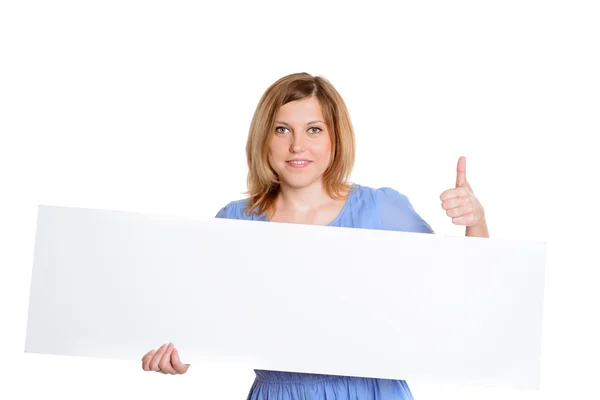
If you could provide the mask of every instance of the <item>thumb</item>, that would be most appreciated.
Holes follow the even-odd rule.
[[[463,156],[461,156],[458,161],[457,167],[456,186],[457,187],[463,186],[467,184],[466,175],[466,158]]]
[[[181,362],[177,349],[174,349],[174,350],[171,355],[171,363],[176,372],[181,374],[186,373],[190,366],[190,364],[185,364]]]

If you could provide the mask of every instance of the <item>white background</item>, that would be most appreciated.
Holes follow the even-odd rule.
[[[360,3],[313,1],[287,3],[260,1],[199,4],[169,1],[37,2],[13,1],[0,6],[0,291],[2,356],[0,373],[7,398],[158,398],[244,399],[253,380],[252,366],[217,362],[193,366],[186,375],[173,377],[144,372],[137,363],[28,354],[23,353],[35,231],[37,204],[43,204],[190,215],[213,216],[226,202],[243,197],[246,170],[244,148],[248,125],[261,94],[272,82],[289,73],[303,71],[328,77],[346,100],[357,133],[358,155],[352,181],[373,187],[390,186],[408,195],[417,211],[441,234],[463,234],[442,211],[438,195],[455,184],[456,161],[461,154],[467,156],[467,178],[485,207],[491,235],[495,237],[541,240],[548,242],[541,391],[533,392],[446,385],[429,382],[408,382],[416,399],[598,399],[600,345],[597,242],[599,222],[596,189],[599,169],[597,137],[600,132],[600,14],[591,1],[420,2],[413,4],[372,1]]]

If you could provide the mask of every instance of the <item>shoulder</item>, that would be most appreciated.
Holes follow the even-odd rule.
[[[375,194],[377,201],[381,204],[391,203],[397,207],[412,208],[410,201],[407,195],[404,194],[395,189],[388,187],[382,187],[375,190]]]
[[[380,222],[381,229],[399,231],[431,233],[432,229],[415,210],[407,195],[397,190],[390,187],[382,187],[376,188],[365,186],[355,185],[355,197],[362,210],[368,210],[373,214],[377,215]]]
[[[390,187],[382,187],[376,188],[362,185],[354,184],[352,188],[355,198],[366,204],[370,203],[374,206],[378,206],[382,204],[394,203],[397,206],[410,206],[410,201],[406,195]]]
[[[247,203],[247,199],[241,199],[230,202],[220,209],[216,215],[216,218],[239,219],[251,219],[250,216],[244,213]]]

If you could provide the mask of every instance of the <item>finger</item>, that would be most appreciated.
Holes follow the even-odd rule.
[[[462,206],[465,204],[470,202],[470,201],[468,197],[455,197],[449,199],[442,202],[441,205],[444,210],[448,210],[454,208]]]
[[[453,198],[462,197],[467,197],[469,196],[469,192],[467,188],[465,187],[458,187],[460,188],[455,188],[449,189],[445,191],[440,195],[440,200],[445,201]]]
[[[177,373],[182,374],[186,373],[190,365],[191,364],[183,364],[180,359],[177,348],[176,350],[175,348],[171,354],[171,363],[173,367]]]
[[[159,363],[166,349],[166,344],[163,344],[157,351],[154,355],[151,361],[149,366],[151,370],[159,372],[158,371],[160,370]]]
[[[142,367],[144,371],[151,371],[150,366],[150,360],[151,362],[153,355],[157,352],[154,349],[150,351],[142,358]]]
[[[465,185],[467,183],[466,178],[466,158],[463,156],[461,156],[458,161],[457,168],[456,187],[460,187]]]
[[[464,216],[452,218],[452,220],[453,224],[469,226],[475,224],[476,222],[474,214],[471,213]]]
[[[170,361],[172,352],[174,347],[172,343],[169,343],[164,354],[163,355],[159,364],[160,369],[166,373],[175,375],[177,373],[173,368]]]
[[[447,210],[446,213],[449,217],[456,218],[466,216],[472,213],[473,209],[472,205],[468,204],[464,204],[460,206],[453,208]]]

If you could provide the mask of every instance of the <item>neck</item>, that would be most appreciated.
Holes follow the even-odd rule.
[[[277,202],[277,209],[289,212],[309,212],[325,204],[331,200],[323,188],[321,180],[309,186],[301,188],[294,188],[281,184],[280,191]]]

